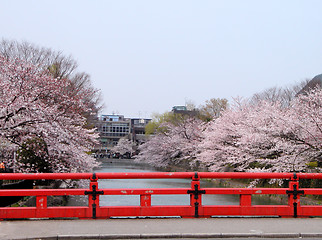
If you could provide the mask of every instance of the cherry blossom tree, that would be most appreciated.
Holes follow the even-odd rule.
[[[322,91],[316,89],[305,95],[301,95],[293,100],[288,107],[277,101],[273,102],[269,101],[261,101],[256,104],[250,104],[246,101],[238,101],[234,107],[224,112],[223,116],[211,122],[205,131],[205,140],[200,144],[201,152],[199,158],[213,171],[221,171],[228,167],[231,167],[238,171],[276,171],[280,172],[301,171],[310,171],[313,165],[317,171],[321,168],[322,140],[321,136],[322,120],[322,112],[321,107]]]
[[[119,153],[119,154],[123,155],[128,153],[130,156],[134,153],[134,148],[135,144],[130,140],[129,139],[121,138],[118,142],[116,146],[114,146],[111,150],[111,152],[115,153]]]
[[[14,61],[17,58],[36,66],[44,71],[46,70],[56,79],[68,79],[70,80],[66,94],[72,97],[76,95],[84,97],[83,101],[87,102],[88,107],[83,114],[87,119],[88,125],[93,125],[93,121],[95,121],[97,113],[102,109],[101,98],[100,91],[94,88],[91,83],[91,78],[87,73],[78,71],[78,62],[70,56],[65,56],[61,51],[55,51],[49,48],[41,47],[25,41],[20,42],[18,41],[2,39],[0,42],[0,54],[8,60]],[[81,91],[86,91],[88,94],[82,94]],[[96,115],[91,114],[96,112]]]
[[[41,144],[41,147],[32,146],[40,151],[34,153],[42,157],[52,172],[89,171],[97,165],[94,160],[90,155],[86,154],[96,142],[97,134],[95,134],[94,129],[85,129],[86,120],[82,113],[88,111],[89,107],[84,99],[93,94],[92,89],[82,90],[72,95],[67,93],[72,81],[65,78],[54,78],[50,72],[42,68],[18,59],[12,60],[0,54],[0,142],[4,142],[7,144],[1,146],[1,151],[14,152],[28,147],[28,141],[39,139],[33,144]],[[13,162],[13,158],[11,153],[11,159],[8,159],[8,165],[15,165],[15,169],[22,171],[27,171],[36,172],[40,170],[31,163],[22,161]]]
[[[291,102],[302,89],[308,84],[309,80],[309,78],[298,83],[289,86],[283,87],[275,87],[269,88],[261,92],[257,93],[254,94],[250,100],[250,103],[256,104],[262,101],[274,102],[278,102],[282,104],[285,107],[289,106]]]
[[[199,163],[196,158],[198,151],[198,143],[203,139],[202,130],[204,123],[199,119],[192,117],[185,117],[181,121],[173,122],[164,122],[159,126],[163,130],[157,132],[156,135],[150,137],[150,139],[139,147],[140,152],[135,161],[143,161],[158,167],[165,167],[175,165],[186,166],[192,168]]]

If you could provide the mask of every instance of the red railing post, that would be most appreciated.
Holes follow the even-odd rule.
[[[240,194],[240,206],[251,206],[251,201],[252,197],[251,199],[252,195],[250,194]]]
[[[47,208],[47,196],[36,196],[36,208],[39,209],[43,209]]]
[[[239,202],[241,214],[245,214],[245,215],[249,213],[249,209],[251,206],[251,199],[252,195],[250,194],[240,194],[239,199],[240,201]]]
[[[140,206],[143,207],[151,207],[151,194],[144,194],[140,195]]]
[[[304,192],[303,190],[299,190],[299,177],[294,173],[289,183],[289,190],[285,191],[288,195],[288,204],[292,209],[293,207],[293,216],[294,218],[298,217],[298,212],[300,205],[300,194],[304,194]],[[291,214],[290,216],[292,216]]]
[[[36,196],[36,212],[35,210],[36,217],[40,218],[42,217],[46,218],[47,216],[47,196]]]
[[[99,196],[100,194],[104,194],[104,192],[102,191],[98,191],[98,183],[97,181],[98,179],[95,173],[94,173],[92,177],[90,179],[90,190],[92,191],[85,191],[85,195],[89,195],[89,201],[88,199],[89,208],[93,209],[92,210],[92,218],[95,219],[99,216],[100,216]]]
[[[205,194],[205,190],[200,190],[200,177],[199,177],[197,172],[196,172],[193,177],[191,183],[191,189],[193,190],[188,190],[188,192],[186,193],[190,194],[190,206],[194,207],[194,217],[197,218],[200,216],[200,211],[202,207],[202,199],[201,194]]]

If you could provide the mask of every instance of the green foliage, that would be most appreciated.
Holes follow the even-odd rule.
[[[159,133],[166,133],[167,131],[167,127],[166,127],[161,124],[166,123],[170,123],[174,125],[176,125],[182,122],[187,116],[186,116],[182,114],[178,114],[171,112],[165,112],[167,113],[159,114],[154,114],[152,121],[149,122],[146,126],[145,131],[147,135],[149,135]]]
[[[213,98],[209,100],[206,100],[205,104],[199,107],[199,118],[204,121],[207,122],[219,117],[224,110],[228,108],[228,100],[224,98]]]
[[[148,135],[154,134],[159,125],[158,124],[156,121],[153,120],[151,121],[146,125],[145,130],[145,134]]]
[[[219,98],[213,98],[206,101],[205,104],[199,107],[199,110],[195,108],[195,105],[190,101],[186,104],[188,111],[195,111],[195,114],[192,114],[193,116],[202,120],[203,121],[208,122],[215,118],[219,117],[222,111],[224,111],[228,106],[228,100]],[[167,133],[167,128],[161,125],[164,123],[170,123],[174,125],[177,125],[183,122],[187,118],[192,116],[190,114],[186,114],[170,112],[166,112],[162,114],[154,114],[151,121],[146,125],[145,131],[147,135],[159,133]]]
[[[311,168],[317,168],[318,166],[318,161],[313,161],[306,164]]]
[[[58,63],[53,63],[52,65],[48,66],[48,70],[52,75],[54,78],[55,78],[59,77],[60,69],[60,67]]]

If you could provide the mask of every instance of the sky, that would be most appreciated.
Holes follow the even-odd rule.
[[[94,87],[101,90],[105,107],[101,114],[120,114],[126,117],[139,117],[150,118],[153,113],[163,113],[171,110],[173,106],[184,105],[188,102],[193,102],[197,107],[212,98],[225,98],[231,101],[235,97],[249,97],[268,88],[288,86],[322,73],[322,0],[208,0],[67,0],[0,0],[0,39],[27,41],[42,47],[47,47],[57,51],[61,51],[67,56],[71,55],[79,64],[78,70],[90,74]]]

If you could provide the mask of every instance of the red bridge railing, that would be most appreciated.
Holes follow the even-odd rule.
[[[300,205],[300,195],[322,195],[322,188],[299,188],[299,179],[322,179],[322,173],[220,173],[202,172],[198,173],[188,172],[153,172],[147,173],[49,173],[29,174],[11,173],[0,174],[0,180],[39,180],[62,179],[90,179],[89,189],[0,189],[0,198],[7,196],[36,196],[36,207],[0,207],[0,219],[35,218],[78,218],[82,219],[93,218],[105,219],[113,217],[152,216],[179,216],[189,218],[193,217],[230,216],[266,216],[299,217],[322,216],[322,205]],[[182,179],[191,179],[191,188],[152,188],[100,189],[98,185],[98,179],[171,179],[169,178]],[[202,188],[200,184],[200,179],[225,179],[284,179],[289,180],[289,188]],[[140,205],[136,206],[100,206],[99,198],[103,195],[140,195]],[[88,195],[88,206],[57,206],[51,207],[47,206],[47,196],[65,196],[67,195]],[[204,194],[234,194],[240,196],[240,200],[238,205],[202,205],[202,197]],[[173,206],[165,205],[151,205],[151,198],[160,195],[175,195],[178,194],[186,194],[190,195],[190,205],[177,205]],[[252,195],[258,195],[260,194],[267,194],[288,195],[288,205],[252,205]]]

